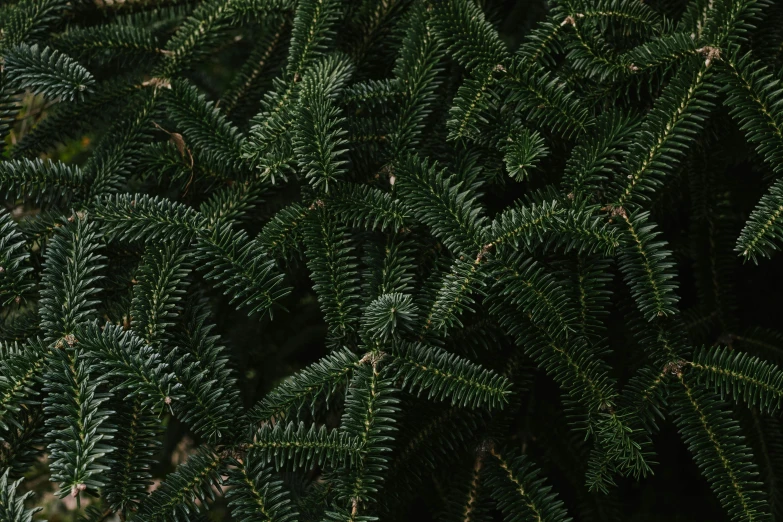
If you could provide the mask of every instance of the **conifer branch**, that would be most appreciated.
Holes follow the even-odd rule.
[[[471,253],[482,250],[486,233],[485,218],[482,214],[482,210],[470,193],[460,182],[454,182],[446,176],[446,172],[438,169],[438,165],[423,161],[415,156],[408,156],[394,168],[398,179],[395,185],[403,197],[407,197],[406,207],[419,220],[432,228],[433,234],[441,240],[446,247],[461,253]]]
[[[0,306],[6,306],[14,302],[21,302],[22,296],[28,293],[36,285],[31,273],[33,269],[29,262],[30,257],[25,240],[18,228],[11,218],[10,214],[2,213],[0,217],[0,269]]]
[[[450,399],[453,406],[478,408],[485,406],[492,408],[501,408],[508,403],[508,396],[511,391],[511,384],[506,378],[458,356],[432,346],[405,343],[395,347],[391,352],[393,358],[390,364],[390,370],[397,380],[402,380],[401,388],[420,394],[426,390],[430,399],[437,398],[442,401]]]
[[[322,400],[328,404],[329,399],[347,383],[352,373],[357,366],[359,358],[348,350],[344,349],[332,354],[297,373],[274,389],[258,404],[247,414],[252,424],[257,425],[274,419],[278,422],[299,415],[302,407],[308,404],[310,412],[314,415],[317,402]]]
[[[733,521],[748,521],[769,520],[769,515],[764,497],[759,485],[757,467],[750,459],[749,451],[744,443],[744,437],[735,435],[737,424],[724,410],[719,409],[714,400],[702,390],[696,388],[680,373],[678,375],[679,385],[673,395],[676,420],[697,463],[721,502],[728,511]]]
[[[34,160],[23,159],[0,162],[0,190],[7,199],[15,200],[26,198],[36,203],[45,200],[60,198],[67,200],[85,190],[85,181],[82,171],[79,167],[68,165],[58,162],[38,159]]]
[[[359,292],[358,280],[352,270],[357,266],[350,243],[346,238],[346,230],[336,223],[333,216],[322,210],[313,215],[305,230],[305,243],[307,247],[308,266],[311,271],[314,284],[313,288],[318,296],[324,316],[330,328],[330,334],[335,341],[346,342],[356,330],[359,317]]]
[[[730,396],[735,400],[742,400],[752,407],[757,408],[760,412],[775,411],[779,408],[783,394],[783,376],[777,366],[742,352],[733,352],[727,348],[707,348],[703,347],[694,353],[693,360],[687,363],[687,367],[693,370],[688,374],[697,382],[706,384],[720,391],[721,397]]]
[[[384,479],[383,475],[387,468],[389,459],[385,454],[389,453],[396,429],[394,418],[399,411],[397,405],[399,401],[393,394],[392,379],[387,376],[381,376],[378,366],[380,354],[370,354],[368,364],[363,364],[356,370],[350,385],[340,428],[340,432],[345,436],[354,437],[360,449],[355,465],[339,474],[335,481],[338,499],[350,505],[352,518],[365,509],[367,504],[374,500],[375,495]]]
[[[778,180],[761,199],[756,208],[751,214],[738,239],[736,249],[746,259],[750,258],[756,261],[758,256],[769,257],[780,248],[777,243],[783,240],[783,180]]]
[[[630,152],[625,167],[626,174],[615,179],[612,190],[614,207],[629,207],[640,204],[650,198],[644,194],[658,188],[669,173],[672,165],[677,158],[681,157],[685,149],[699,132],[708,111],[711,107],[714,87],[711,81],[710,58],[705,61],[693,58],[670,83],[657,101],[656,105],[642,124],[642,139],[636,143]]]
[[[201,512],[202,508],[208,500],[214,499],[214,488],[220,484],[221,480],[219,472],[223,459],[209,447],[202,447],[174,472],[168,475],[163,483],[140,504],[137,516],[146,520],[155,521],[162,521],[174,519],[186,519],[193,514]]]
[[[23,404],[28,402],[30,396],[34,394],[34,386],[42,381],[43,373],[46,368],[48,351],[39,340],[33,342],[20,353],[4,359],[0,362],[3,378],[0,382],[0,429],[10,430],[12,425],[20,421],[15,419]]]
[[[60,52],[47,47],[40,49],[37,44],[30,46],[22,44],[6,52],[4,68],[9,83],[19,89],[31,89],[38,94],[52,98],[60,98],[67,100],[82,99],[85,94],[89,94],[95,82],[94,78],[86,69],[71,58]]]
[[[625,244],[620,252],[620,268],[623,272],[637,302],[637,307],[648,320],[678,313],[674,305],[679,299],[675,292],[677,288],[676,282],[669,281],[675,277],[671,270],[673,262],[667,259],[670,255],[669,251],[663,249],[666,245],[663,241],[653,241],[660,233],[653,232],[654,224],[648,224],[649,213],[644,212],[630,219],[623,209],[615,209],[612,213],[618,215],[625,229]]]
[[[252,522],[256,521],[273,522],[284,522],[297,520],[300,515],[292,503],[290,495],[281,481],[276,479],[272,468],[265,465],[251,453],[241,462],[236,460],[232,461],[234,468],[228,470],[228,476],[227,485],[233,487],[226,492],[226,497],[233,516],[240,522]]]
[[[133,299],[131,305],[131,325],[134,332],[148,344],[154,346],[165,339],[166,328],[172,326],[171,320],[177,315],[178,304],[184,291],[182,287],[183,280],[187,277],[190,267],[185,258],[185,252],[177,252],[170,247],[157,248],[150,246],[147,250],[138,274],[136,278],[137,282],[133,290]]]
[[[40,508],[25,509],[25,502],[33,495],[32,491],[21,495],[17,495],[16,491],[22,481],[22,478],[9,484],[9,473],[10,469],[6,469],[0,477],[0,519],[10,522],[32,522],[34,514],[44,509]]]
[[[649,506],[617,501],[628,488],[646,487],[655,462],[670,464],[671,440],[654,436],[671,416],[697,464],[681,467],[657,494],[668,495],[701,471],[720,501],[690,506],[704,517],[767,522],[783,505],[777,491],[783,442],[773,418],[783,399],[783,334],[769,328],[783,231],[783,184],[776,178],[783,156],[779,66],[783,10],[769,0],[692,0],[649,4],[633,0],[425,1],[251,0],[14,0],[0,5],[0,133],[7,148],[0,167],[0,315],[0,518],[31,522],[33,500],[16,492],[38,489],[39,471],[58,484],[57,496],[72,496],[85,521],[201,521],[219,512],[239,521],[316,520],[365,522],[427,516],[459,520],[570,520],[564,504],[525,455],[544,454],[552,476],[563,477],[573,519],[612,521],[649,516]],[[767,268],[739,265],[731,249],[746,259],[770,258]]]
[[[491,456],[487,484],[507,518],[517,516],[524,516],[533,520],[550,522],[567,520],[568,516],[562,501],[556,499],[555,495],[551,493],[551,486],[544,485],[544,479],[538,478],[539,472],[524,457],[512,451],[501,451],[491,446],[489,452]]]
[[[307,467],[328,464],[333,467],[339,462],[354,465],[363,447],[357,439],[337,430],[328,431],[324,425],[318,430],[313,424],[308,430],[302,422],[298,424],[291,422],[284,426],[281,422],[273,426],[266,424],[260,428],[254,436],[253,441],[248,444],[248,450],[255,452],[264,464],[274,461],[275,469],[286,467]]]
[[[60,347],[65,343],[72,346],[76,342],[73,337],[78,327],[88,322],[95,317],[98,302],[94,297],[99,290],[94,284],[102,278],[99,274],[102,267],[104,258],[98,252],[101,246],[98,239],[97,226],[82,213],[78,213],[69,220],[64,220],[56,230],[53,238],[48,247],[41,284],[41,293],[40,305],[41,325],[47,342],[59,341]]]

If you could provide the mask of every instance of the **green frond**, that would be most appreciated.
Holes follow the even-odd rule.
[[[395,418],[399,412],[399,401],[396,397],[392,379],[384,371],[382,376],[372,358],[379,354],[369,354],[365,357],[372,359],[368,364],[361,364],[356,370],[350,383],[339,430],[342,435],[356,441],[360,449],[354,466],[340,470],[334,480],[338,500],[350,504],[353,515],[366,510],[367,504],[377,501],[380,485],[384,480],[394,435],[397,430]]]
[[[105,485],[104,476],[110,462],[107,456],[114,448],[107,443],[112,439],[114,430],[109,420],[113,412],[106,409],[104,403],[110,398],[109,394],[98,390],[107,378],[97,372],[92,372],[77,342],[76,348],[55,348],[45,375],[44,391],[48,393],[44,400],[44,410],[48,417],[46,421],[51,480],[60,484],[58,495],[61,499],[69,494],[77,498],[84,490],[97,490]]]
[[[501,146],[504,152],[504,158],[509,176],[518,181],[522,181],[530,176],[530,171],[536,168],[540,159],[548,155],[549,151],[545,145],[543,139],[538,132],[529,130],[524,128],[520,128],[512,131],[507,139],[508,143]]]
[[[712,107],[716,89],[711,77],[710,62],[699,57],[688,60],[658,98],[653,109],[643,121],[640,132],[629,152],[621,175],[616,176],[611,185],[612,204],[616,207],[629,207],[641,205],[651,198],[647,195],[659,189],[666,177],[672,173],[672,168],[686,152],[700,132],[709,111]]]
[[[715,6],[708,12],[707,22],[703,27],[703,38],[708,43],[712,43],[722,48],[732,44],[736,45],[747,41],[749,32],[754,30],[758,22],[763,18],[764,8],[770,6],[766,0],[719,0]]]
[[[360,317],[359,308],[360,304],[359,283],[355,270],[357,262],[350,243],[346,237],[346,229],[335,221],[334,217],[326,211],[320,210],[305,225],[304,236],[309,269],[314,283],[313,287],[328,326],[331,342],[346,342],[356,330]]]
[[[275,469],[319,466],[326,465],[333,468],[337,464],[355,465],[363,448],[357,439],[337,429],[330,431],[324,426],[318,428],[314,425],[306,428],[304,423],[289,422],[284,427],[283,423],[265,424],[256,432],[252,441],[248,446],[248,450],[254,452],[264,465],[274,460]]]
[[[612,254],[620,243],[620,234],[596,214],[597,207],[590,205],[569,207],[550,194],[543,194],[539,197],[534,196],[529,202],[521,201],[505,210],[493,220],[491,230],[492,241],[487,246],[497,247],[499,251],[511,251],[511,245],[516,248],[523,247],[532,251],[536,245],[542,244],[548,249],[576,250],[581,253],[589,254],[597,251],[606,255]]]
[[[756,150],[770,166],[774,172],[783,172],[783,114],[779,107],[783,99],[780,88],[780,80],[774,72],[752,57],[750,51],[742,55],[739,48],[731,48],[721,59],[719,63],[724,73],[720,76],[725,82],[721,91],[727,95],[723,103],[730,108],[730,113],[744,131],[749,142],[756,144]]]
[[[365,335],[377,342],[382,344],[403,335],[412,333],[418,323],[419,312],[410,295],[398,293],[381,294],[367,306],[362,317],[362,328]]]
[[[778,180],[761,199],[750,216],[737,241],[736,251],[740,252],[745,259],[751,259],[756,262],[757,256],[770,257],[780,248],[779,242],[783,239],[783,180]]]
[[[407,213],[400,202],[389,193],[367,185],[363,185],[347,182],[335,184],[328,196],[327,203],[329,209],[341,221],[353,227],[360,227],[368,229],[379,229],[383,231],[401,230],[406,225]]]
[[[487,456],[487,473],[486,486],[508,522],[521,522],[527,520],[535,520],[545,522],[563,522],[571,520],[563,503],[546,483],[544,478],[539,477],[540,473],[526,458],[517,451],[510,449],[498,449],[493,447],[488,450],[491,456]]]
[[[525,67],[514,64],[499,80],[510,89],[505,102],[514,108],[514,113],[520,115],[523,120],[530,120],[540,128],[548,128],[550,132],[567,139],[585,132],[593,125],[593,120],[584,104],[576,97],[574,92],[567,89],[562,81],[553,74],[538,67]]]
[[[102,230],[109,238],[124,241],[169,241],[178,243],[187,242],[207,225],[195,210],[183,204],[171,201],[162,197],[132,194],[106,195],[96,199],[91,206],[90,216],[100,224]]]
[[[0,162],[0,191],[7,200],[27,199],[35,203],[67,201],[75,195],[85,191],[86,185],[82,171],[78,166],[68,165],[58,161],[21,159]]]
[[[486,19],[481,9],[476,3],[469,0],[448,0],[435,3],[433,13],[431,25],[442,45],[449,55],[461,65],[469,70],[481,67],[493,67],[507,64],[510,59],[510,54],[506,46],[500,39],[495,29]]]
[[[308,66],[316,59],[324,54],[328,46],[336,35],[334,25],[341,9],[340,3],[335,0],[301,0],[296,7],[295,17],[294,18],[286,72],[289,79],[296,81],[296,75],[302,76]]]
[[[298,105],[297,103],[301,82],[286,83],[275,77],[272,90],[266,93],[261,103],[262,109],[258,114],[251,119],[249,133],[242,156],[251,163],[262,177],[269,177],[274,181],[277,175],[286,179],[286,174],[291,171],[296,163],[291,142],[291,138],[287,131],[294,125]]]
[[[630,219],[625,213],[618,215],[623,229],[623,243],[620,249],[619,267],[625,278],[639,309],[648,321],[657,318],[677,314],[676,304],[680,298],[676,295],[677,285],[673,271],[674,263],[664,241],[654,241],[660,233],[653,231],[656,225],[648,220],[650,212],[643,212]]]
[[[708,20],[711,10],[709,4],[704,0],[696,0],[698,1],[688,3],[684,8],[681,17],[676,26],[678,31],[695,35],[692,39],[701,38]],[[726,6],[726,2],[722,2],[722,7]]]
[[[491,263],[495,277],[495,282],[488,294],[513,306],[529,317],[536,324],[554,338],[567,337],[577,330],[578,310],[564,289],[562,283],[533,259],[527,258],[520,261],[507,254],[498,259],[493,259]]]
[[[534,240],[542,241],[546,232],[549,228],[550,223],[554,222],[557,216],[561,215],[566,211],[562,204],[556,200],[551,201],[533,202],[529,205],[520,202],[514,207],[507,209],[501,213],[493,220],[491,234],[493,245],[509,244],[515,247],[531,245]]]
[[[167,405],[179,399],[175,378],[160,354],[132,332],[108,323],[101,327],[95,322],[77,330],[76,340],[81,350],[80,354],[90,365],[93,370],[112,380],[111,393],[123,392],[128,399],[140,398],[142,409],[150,409],[156,412],[164,410]]]
[[[164,52],[166,59],[156,67],[153,73],[153,77],[164,78],[170,78],[175,74],[188,68],[211,52],[213,48],[227,38],[237,5],[248,2],[245,0],[207,0],[198,6],[177,29],[174,35],[167,41]],[[273,9],[286,2],[268,2],[268,8]]]
[[[429,28],[430,15],[423,4],[415,3],[407,16],[405,24],[406,30],[394,69],[395,80],[401,89],[402,100],[391,130],[390,143],[390,157],[394,158],[419,144],[424,126],[424,120],[431,112],[436,90],[440,82],[438,76],[441,71],[439,64],[443,56],[443,51],[439,46]]]
[[[307,407],[310,413],[314,414],[317,404],[322,401],[327,405],[331,397],[340,391],[347,383],[358,364],[359,358],[346,347],[330,354],[324,358],[309,366],[285,380],[272,390],[248,413],[248,418],[254,426],[275,419],[278,423],[290,418],[298,418],[302,413],[303,408]]]
[[[292,142],[299,166],[315,191],[328,193],[330,186],[334,186],[346,173],[345,147],[347,140],[343,137],[348,132],[344,129],[346,119],[340,116],[341,111],[316,80],[309,75],[305,75],[301,96],[301,105],[296,118]]]
[[[8,13],[8,19],[3,20],[3,33],[0,37],[0,50],[4,51],[27,40],[33,40],[45,33],[57,21],[64,11],[70,10],[68,0],[20,0]]]
[[[6,306],[28,294],[36,285],[31,273],[34,269],[30,265],[30,254],[24,238],[10,214],[3,212],[0,216],[0,269],[0,306]]]
[[[293,203],[277,212],[263,228],[256,239],[271,256],[280,259],[290,260],[296,254],[301,253],[304,240],[304,225],[309,212],[307,208],[298,203]]]
[[[456,259],[447,270],[435,273],[432,282],[434,289],[434,294],[431,301],[427,303],[428,309],[422,328],[441,335],[455,326],[462,327],[459,316],[466,312],[471,313],[475,303],[474,294],[484,294],[486,283],[486,271],[481,263],[473,260],[466,260]]]
[[[416,268],[414,257],[416,250],[416,245],[413,239],[404,232],[399,234],[391,234],[382,242],[374,243],[367,246],[365,260],[367,266],[372,267],[366,275],[363,287],[364,294],[371,298],[393,293],[413,294],[415,290],[415,281],[414,272]]]
[[[639,126],[638,118],[615,110],[606,112],[596,118],[595,132],[585,133],[573,150],[566,164],[562,186],[564,191],[568,191],[576,201],[587,200],[603,189],[606,182],[624,163]]]
[[[41,326],[46,342],[58,341],[74,344],[71,338],[79,326],[96,318],[98,301],[94,296],[100,289],[94,285],[102,278],[99,274],[103,266],[104,257],[98,253],[102,246],[99,242],[98,228],[92,220],[78,214],[69,221],[63,220],[55,230],[54,236],[47,246],[40,288],[40,308]]]
[[[733,521],[760,521],[771,520],[765,495],[759,482],[758,471],[736,421],[724,410],[706,390],[694,387],[692,382],[683,375],[678,375],[679,381],[670,395],[676,423],[697,464],[713,490]]]
[[[73,28],[55,38],[54,44],[59,50],[76,57],[94,58],[100,60],[118,57],[141,57],[154,56],[160,53],[159,43],[154,33],[146,28],[118,24],[116,25]]]
[[[0,453],[0,466],[10,468],[10,477],[23,477],[39,458],[39,449],[45,445],[44,413],[41,405],[37,404],[29,408],[24,408],[20,413],[16,415],[14,424],[5,429],[0,428],[0,435],[3,441],[3,449]]]
[[[172,330],[173,345],[180,347],[171,350],[167,355],[166,362],[173,373],[179,386],[177,390],[182,400],[172,401],[171,406],[176,417],[189,426],[192,431],[212,442],[238,437],[236,424],[242,413],[242,407],[236,387],[236,378],[229,365],[228,357],[223,347],[217,344],[217,337],[211,333],[213,326],[206,322],[210,313],[199,303],[185,307],[182,322]]]
[[[571,15],[580,22],[597,22],[603,25],[609,22],[617,22],[619,26],[612,27],[613,30],[625,30],[632,29],[639,33],[647,34],[661,31],[663,22],[661,16],[654,8],[647,5],[626,0],[600,0],[596,1],[570,0],[563,3],[569,7]]]
[[[249,239],[244,231],[237,231],[226,225],[218,225],[211,231],[201,233],[196,244],[197,269],[205,272],[204,277],[231,295],[231,302],[238,308],[246,308],[249,315],[258,314],[262,316],[268,314],[272,316],[272,310],[279,300],[290,292],[290,288],[282,286],[283,274],[279,273],[273,259],[268,258],[260,244]]]
[[[173,320],[180,308],[179,302],[185,292],[183,286],[191,267],[186,258],[187,253],[184,249],[177,251],[167,244],[160,248],[154,245],[148,245],[138,272],[135,278],[137,282],[133,288],[133,299],[131,305],[131,326],[134,332],[149,345],[154,346],[166,339],[166,329],[173,324]]]
[[[12,426],[23,421],[16,418],[23,404],[27,404],[36,393],[35,387],[41,384],[44,370],[46,369],[48,351],[38,339],[21,348],[20,353],[12,355],[0,361],[0,413],[0,427],[4,430],[11,430]]]
[[[60,98],[64,100],[82,99],[84,95],[90,93],[95,83],[93,76],[86,69],[71,58],[60,52],[47,47],[40,49],[37,43],[31,46],[23,44],[17,46],[4,54],[4,69],[9,83],[19,89],[30,89],[34,92],[50,98]]]
[[[564,21],[566,17],[563,7],[557,4],[552,4],[545,19],[538,24],[527,33],[515,54],[515,58],[519,59],[523,67],[549,66],[553,64],[554,58],[562,49],[561,37],[567,29]]]
[[[84,175],[89,181],[89,194],[90,198],[112,192],[119,192],[125,187],[139,159],[139,149],[154,126],[153,122],[154,116],[157,112],[158,99],[156,92],[142,91],[129,99],[120,114],[123,118],[111,125],[104,133],[84,167]]]
[[[285,522],[298,520],[300,515],[297,511],[283,482],[276,477],[273,468],[265,465],[251,452],[242,461],[230,460],[232,466],[228,471],[228,479],[225,484],[232,487],[226,493],[226,498],[233,518],[239,522]]]
[[[567,47],[568,53],[566,58],[575,71],[592,80],[603,83],[618,83],[631,73],[631,69],[605,40],[604,34],[599,34],[590,28],[592,20],[582,13],[573,13],[571,19],[576,20],[571,26],[573,37],[569,39]],[[589,20],[587,24],[582,23],[585,19]]]
[[[143,407],[140,396],[131,401],[114,401],[116,411],[113,418],[116,429],[112,443],[114,450],[112,455],[113,459],[105,473],[106,483],[102,490],[104,497],[113,510],[123,512],[127,517],[129,512],[135,511],[140,503],[147,495],[148,489],[152,483],[151,471],[156,463],[156,456],[160,449],[160,440],[161,422],[156,413]]]
[[[168,521],[183,522],[193,520],[194,516],[205,508],[207,503],[215,498],[214,488],[218,488],[222,481],[220,475],[223,459],[207,446],[203,446],[193,454],[189,456],[187,461],[167,476],[157,489],[144,499],[139,508],[137,514],[134,518],[152,522],[164,522]]]
[[[207,101],[205,96],[201,94],[195,86],[183,80],[171,82],[171,90],[167,91],[164,100],[169,115],[184,138],[185,146],[194,150],[201,156],[209,158],[210,163],[230,171],[239,168],[242,160],[243,137],[237,128],[232,125],[213,102]]]
[[[497,79],[498,71],[494,67],[476,72],[474,78],[467,78],[457,91],[453,99],[447,123],[449,131],[448,140],[457,140],[465,138],[477,139],[481,133],[482,128],[487,126],[488,120],[484,113],[498,102],[498,96],[494,88]]]
[[[323,520],[326,522],[378,522],[378,517],[362,515],[357,514],[353,509],[349,510],[338,506],[331,506],[331,510],[325,512]]]
[[[388,106],[399,101],[402,95],[399,83],[396,79],[385,79],[381,80],[368,80],[354,83],[346,86],[342,98],[343,103],[371,111]]]
[[[486,233],[486,218],[474,192],[463,184],[448,177],[444,169],[439,169],[438,163],[431,163],[414,155],[408,155],[395,164],[394,173],[397,178],[395,186],[404,202],[405,207],[416,219],[430,227],[434,236],[438,238],[449,249],[459,253],[474,255],[482,250]]]
[[[724,347],[703,347],[696,350],[691,361],[687,362],[689,380],[707,385],[720,392],[721,397],[728,396],[735,400],[741,400],[762,412],[774,412],[779,408],[783,399],[783,373],[776,365],[750,355]]]
[[[263,17],[279,13],[286,14],[293,9],[295,3],[290,0],[233,0],[229,2],[227,13],[232,17],[232,21],[237,22],[241,22],[248,18],[253,19],[253,17]]]
[[[0,520],[7,522],[32,522],[34,514],[42,510],[40,507],[28,509],[25,508],[25,502],[33,495],[32,491],[21,495],[17,495],[17,490],[22,480],[21,478],[14,482],[9,482],[9,473],[10,469],[6,469],[0,477]]]
[[[698,53],[697,44],[688,32],[677,32],[670,34],[666,34],[639,45],[629,50],[622,56],[622,60],[633,72],[642,73],[659,69],[667,69],[680,64]]]
[[[630,475],[637,479],[644,477],[652,473],[650,460],[654,455],[652,442],[648,434],[644,431],[636,410],[614,410],[610,408],[608,413],[602,412],[589,419],[590,425],[588,429],[595,438],[595,446],[588,463],[588,469],[586,476],[588,488],[593,491],[605,490],[600,483],[605,479],[600,476],[607,472],[618,472],[626,476]],[[599,470],[595,470],[597,463]]]
[[[428,399],[449,402],[454,406],[476,408],[503,408],[508,402],[512,383],[504,377],[473,362],[439,348],[418,343],[402,343],[392,348],[389,370],[394,376],[395,381],[400,380],[402,389],[418,394],[426,393]]]

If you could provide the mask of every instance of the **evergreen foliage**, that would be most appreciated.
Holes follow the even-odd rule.
[[[355,0],[12,0],[0,6],[0,300],[0,522],[26,522],[59,516],[37,503],[49,490],[73,508],[69,520],[149,522],[157,521],[632,520],[772,521],[783,518],[782,465],[783,337],[779,326],[783,237],[782,7],[772,0]]]

